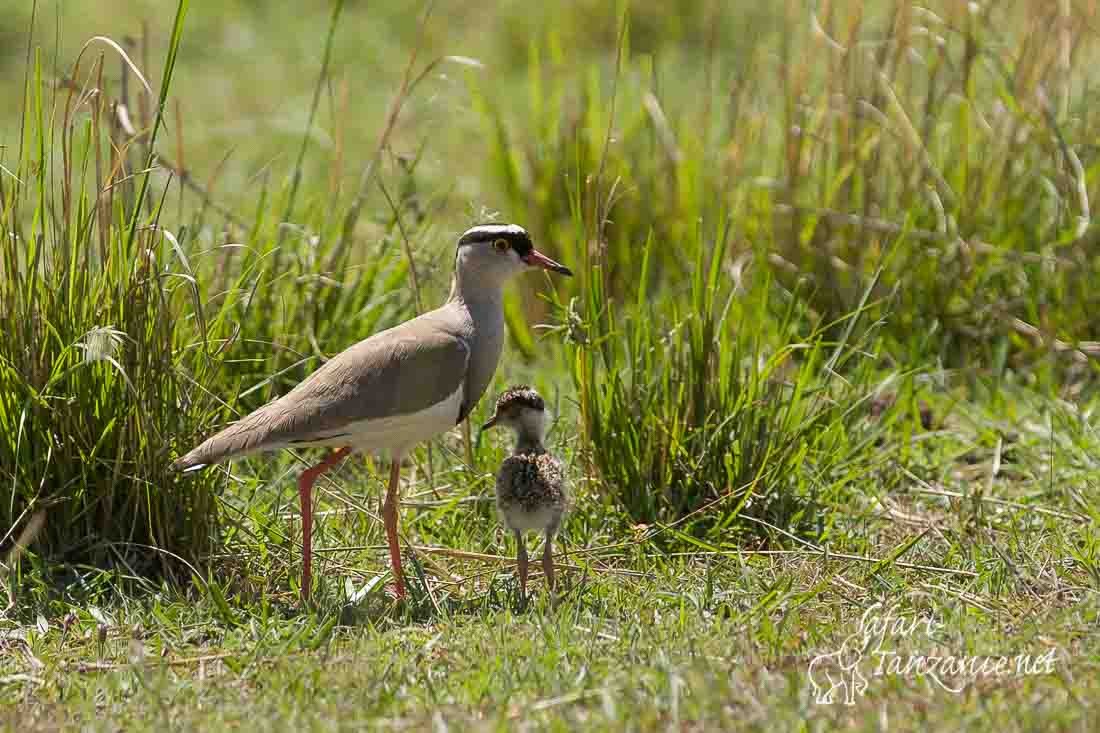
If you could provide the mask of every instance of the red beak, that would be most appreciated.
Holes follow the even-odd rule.
[[[522,257],[523,261],[530,266],[535,267],[539,267],[568,276],[574,275],[571,270],[565,266],[553,260],[532,248],[526,255]]]

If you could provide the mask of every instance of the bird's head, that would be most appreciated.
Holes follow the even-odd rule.
[[[471,228],[462,234],[458,241],[456,259],[456,276],[460,282],[479,283],[486,285],[502,285],[507,279],[520,272],[531,269],[543,269],[569,276],[573,275],[570,269],[535,250],[528,231],[517,225],[511,224],[483,224]]]
[[[541,443],[547,429],[547,415],[543,398],[531,387],[524,385],[510,387],[498,397],[492,417],[481,428],[485,430],[500,425],[508,427],[515,431],[518,435]]]

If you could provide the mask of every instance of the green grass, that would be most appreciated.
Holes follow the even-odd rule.
[[[157,2],[3,3],[18,32],[0,28],[0,93],[23,102],[0,111],[0,578],[0,725],[18,730],[179,728],[720,730],[939,729],[1088,730],[1097,713],[1100,566],[1096,282],[1097,121],[1092,110],[1097,15],[1083,4],[842,3],[494,4],[476,13],[454,3],[413,14],[402,4],[192,4],[174,27]],[[548,444],[567,466],[574,505],[556,545],[562,586],[552,599],[535,573],[533,604],[521,611],[511,563],[516,549],[494,514],[493,472],[508,449],[505,437],[457,428],[412,456],[402,493],[409,603],[392,602],[378,503],[386,467],[355,456],[318,484],[314,604],[301,606],[296,476],[312,454],[258,456],[184,479],[168,471],[170,460],[220,425],[282,393],[342,347],[437,303],[448,287],[454,234],[489,216],[526,224],[540,248],[578,271],[572,282],[528,276],[507,293],[509,343],[490,394],[516,381],[535,384],[555,414]],[[850,705],[815,702],[816,656],[841,650],[877,603],[924,627],[880,635],[859,666],[869,686]],[[878,649],[904,655],[1048,659],[1038,673],[958,677],[875,673]],[[116,38],[151,85],[147,94],[115,48],[91,36]],[[125,103],[133,130],[119,122],[115,102]]]
[[[727,563],[712,557],[650,563],[641,552],[634,562],[647,569],[645,577],[598,573],[554,609],[538,603],[521,616],[499,603],[480,602],[464,613],[417,620],[384,609],[350,623],[340,621],[342,603],[325,604],[316,616],[256,607],[236,623],[221,620],[213,603],[141,602],[142,611],[111,610],[112,627],[102,645],[86,612],[64,632],[28,630],[28,654],[42,661],[34,704],[26,702],[8,717],[43,728],[82,722],[94,729],[169,727],[184,729],[221,727],[351,729],[366,723],[418,728],[509,729],[522,725],[566,731],[581,725],[597,730],[668,728],[828,729],[838,725],[863,729],[979,726],[1026,730],[1087,729],[1090,701],[1097,694],[1095,613],[1064,602],[1004,602],[990,592],[952,599],[957,583],[921,573],[870,572],[866,567],[825,568],[805,558],[747,558]],[[925,597],[900,599],[905,612],[934,610],[945,629],[934,642],[904,640],[890,646],[900,653],[1039,654],[1053,646],[1065,651],[1052,674],[1005,681],[983,680],[957,695],[926,681],[873,680],[873,692],[853,706],[814,706],[805,673],[809,656],[834,648],[854,629],[842,619],[858,617],[865,599],[878,598],[875,588],[929,584],[941,587],[938,601]],[[974,610],[977,603],[990,605],[988,615]]]

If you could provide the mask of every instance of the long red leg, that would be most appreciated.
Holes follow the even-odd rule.
[[[395,591],[397,599],[404,599],[406,595],[402,567],[398,534],[398,515],[399,493],[400,458],[394,457],[391,466],[390,478],[383,508],[383,517],[395,583]]]
[[[301,582],[301,598],[304,603],[309,601],[311,589],[312,531],[312,488],[318,477],[334,466],[351,452],[349,447],[345,447],[329,454],[319,463],[303,472],[300,476],[298,481],[300,498],[303,538],[303,568]]]

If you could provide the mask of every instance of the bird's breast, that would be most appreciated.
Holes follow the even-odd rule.
[[[467,410],[472,409],[484,394],[492,380],[502,352],[505,335],[505,328],[502,308],[498,306],[495,311],[487,307],[473,319],[474,327],[470,336],[471,350],[467,374]]]

